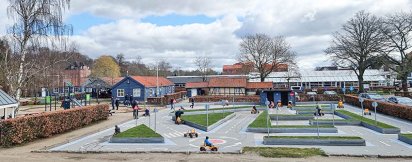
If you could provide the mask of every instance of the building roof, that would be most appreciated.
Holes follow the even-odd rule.
[[[351,70],[330,70],[322,71],[304,70],[300,70],[300,78],[292,78],[291,77],[290,82],[346,82],[344,81],[350,82],[354,82],[358,81],[356,74]],[[378,70],[371,69],[367,69],[364,74],[364,81],[381,81],[381,82],[385,81],[385,79]],[[277,82],[281,82],[285,83],[287,82],[286,77],[287,79],[288,73],[286,72],[271,72],[273,73],[269,74],[265,81]],[[251,78],[250,81],[253,82],[258,82],[260,81],[258,73],[253,73],[255,74],[251,74]]]
[[[208,87],[208,82],[188,82],[187,84],[186,82],[185,88],[203,88]]]
[[[125,77],[113,77],[115,78],[109,77],[101,77],[99,78],[108,84],[108,85],[112,86],[114,85],[123,79]]]
[[[246,82],[247,84],[246,78],[236,78],[222,77],[218,77],[216,78],[210,78],[208,87],[246,87]]]
[[[129,76],[133,79],[144,85],[146,87],[156,87],[157,85],[157,77],[158,79],[158,86],[167,86],[174,85],[174,83],[167,79],[163,77],[149,76]]]
[[[246,88],[251,89],[266,89],[273,88],[273,83],[271,82],[248,82]]]
[[[168,79],[172,82],[176,84],[179,84],[191,82],[203,82],[203,77],[199,76],[168,76],[167,79]],[[208,77],[206,77],[206,80],[208,80]]]
[[[6,93],[2,90],[0,88],[0,108],[5,108],[10,107],[17,106],[18,103],[17,100],[16,100],[12,97]]]

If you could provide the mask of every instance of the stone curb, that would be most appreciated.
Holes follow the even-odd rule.
[[[183,124],[199,129],[203,131],[207,131],[206,132],[210,131],[215,128],[227,121],[231,119],[237,115],[234,113],[233,113],[229,115],[215,123],[207,127],[188,121],[184,121],[183,119]],[[172,116],[172,120],[175,121],[175,116]]]
[[[327,120],[329,121],[323,121],[321,120],[317,122],[319,123],[317,124],[322,125],[334,125],[332,124],[337,125],[353,125],[360,126],[361,124],[361,122],[356,120],[344,120],[346,121],[339,120],[331,121]],[[317,123],[316,124],[315,120],[309,120],[309,124],[312,125],[316,125]]]
[[[381,128],[374,125],[373,125],[360,121],[361,123],[360,125],[367,128],[383,134],[396,134],[400,133],[400,129],[398,128]],[[345,119],[352,119],[351,117],[344,114],[340,113],[337,111],[335,111],[335,114]]]
[[[317,133],[317,128],[269,128],[269,133]],[[262,133],[267,133],[268,129],[266,128],[252,128],[248,127],[246,130],[247,132]],[[319,132],[322,133],[338,133],[337,128],[319,128]]]
[[[35,150],[30,152],[35,153],[64,153],[83,154],[92,154],[111,153],[161,153],[180,154],[188,154],[186,155],[193,154],[242,154],[241,151],[235,152],[218,152],[220,151],[215,152],[207,151],[203,152],[199,151],[70,151],[48,150]]]
[[[412,139],[406,137],[401,135],[402,134],[398,134],[398,140],[399,140],[406,143],[410,145],[412,145]]]
[[[412,154],[411,156],[407,155],[369,155],[365,154],[359,155],[343,154],[327,154],[327,156],[331,156],[344,157],[362,157],[379,158],[408,158],[406,159],[412,158]]]
[[[302,139],[274,138],[263,138],[263,144],[266,145],[314,145],[333,146],[365,146],[366,144],[364,139]]]
[[[314,119],[314,116],[300,115],[279,115],[278,118],[278,120],[307,120]],[[271,121],[272,120],[276,120],[276,115],[269,115]]]
[[[111,137],[109,141],[109,143],[164,143],[164,137],[160,137],[146,138],[121,138]]]

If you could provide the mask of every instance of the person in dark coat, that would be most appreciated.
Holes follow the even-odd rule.
[[[170,110],[174,109],[174,99],[172,97],[170,100],[171,109]]]
[[[115,98],[113,97],[111,97],[112,110],[116,109],[115,108]]]
[[[134,119],[138,119],[138,112],[139,108],[137,102],[135,101],[133,101],[131,105],[132,105],[133,111],[133,115]]]
[[[134,100],[133,95],[130,95],[129,100],[131,104]]]
[[[194,108],[194,98],[191,98],[189,99],[191,103],[190,107],[193,108]]]
[[[127,93],[126,96],[124,98],[124,105],[127,106],[128,106],[129,102],[128,103],[129,97],[129,95]]]
[[[116,108],[117,111],[119,107],[119,98],[116,98],[115,102]]]

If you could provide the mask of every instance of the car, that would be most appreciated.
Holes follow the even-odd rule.
[[[317,93],[315,92],[307,92],[307,95],[317,95]]]
[[[395,96],[391,96],[393,97],[390,97],[386,100],[389,102],[399,104],[410,106],[412,106],[412,99],[407,97]]]
[[[360,97],[367,99],[382,101],[385,101],[385,99],[380,95],[376,93],[360,93],[359,96]]]
[[[338,94],[334,91],[324,91],[324,93],[322,94],[327,95],[336,95]]]

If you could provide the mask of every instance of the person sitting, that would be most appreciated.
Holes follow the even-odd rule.
[[[256,108],[256,106],[253,106],[252,109],[251,113],[254,114],[259,113],[259,112]]]
[[[209,141],[209,137],[207,135],[204,141],[205,146],[207,146],[212,147],[214,145]]]
[[[120,133],[120,129],[116,124],[115,126],[115,134],[114,132],[115,135],[119,133]]]
[[[315,116],[323,116],[323,113],[321,113],[321,109],[322,111],[320,104],[317,103],[316,107],[317,113],[316,111]]]
[[[150,116],[150,111],[147,107],[145,110],[145,114],[144,112],[143,116]]]
[[[293,102],[289,101],[287,107],[288,108],[292,109],[293,105],[292,107],[292,103]]]
[[[180,108],[179,110],[175,112],[175,119],[176,117],[175,122],[176,124],[180,124],[181,120],[181,115],[184,114],[183,110],[182,112]]]

